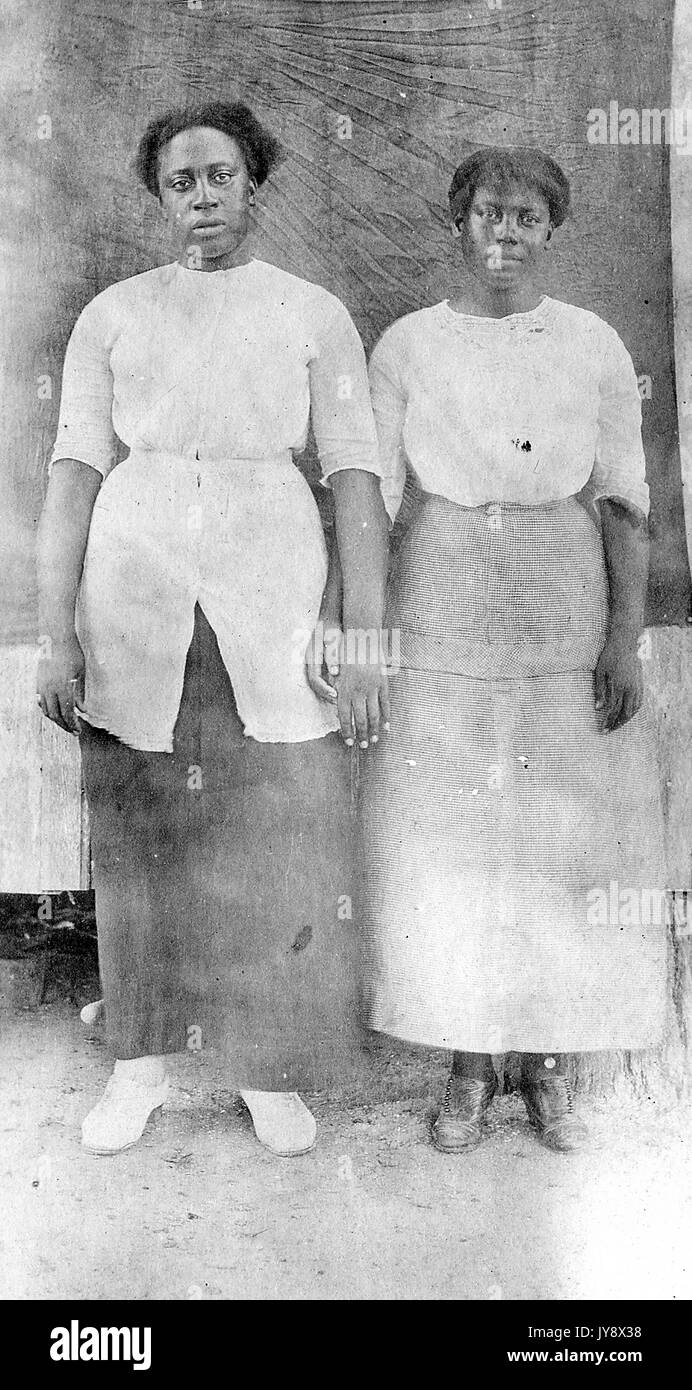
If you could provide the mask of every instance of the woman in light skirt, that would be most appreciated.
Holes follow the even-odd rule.
[[[395,321],[372,352],[370,376],[386,507],[392,520],[400,510],[407,473],[419,498],[408,519],[390,583],[386,625],[400,643],[399,666],[391,675],[392,732],[362,773],[361,821],[364,865],[364,921],[370,956],[371,1026],[396,1038],[453,1051],[452,1071],[433,1136],[440,1150],[460,1152],[477,1146],[498,1083],[492,1054],[521,1053],[521,1091],[539,1139],[554,1150],[570,1150],[586,1142],[586,1128],[573,1110],[568,1055],[605,1049],[641,1049],[657,1044],[664,1024],[666,976],[661,808],[651,743],[642,712],[642,670],[638,652],[646,592],[648,492],[640,431],[640,401],[632,360],[616,331],[594,313],[543,294],[542,271],[551,240],[569,210],[569,181],[554,160],[538,151],[487,149],[463,160],[449,192],[454,249],[448,299]],[[605,906],[613,882],[627,908],[615,922]]]

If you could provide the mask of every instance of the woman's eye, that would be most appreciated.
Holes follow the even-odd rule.
[[[172,182],[170,186],[174,191],[181,191],[185,189],[189,186],[189,181],[183,179],[179,179]]]
[[[234,176],[228,171],[218,171],[214,177],[214,181],[218,183],[227,183]]]

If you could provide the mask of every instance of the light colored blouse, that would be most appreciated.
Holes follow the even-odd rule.
[[[641,437],[641,403],[632,360],[615,330],[590,311],[544,296],[536,308],[497,319],[454,312],[447,300],[399,319],[385,332],[373,352],[370,365],[371,395],[379,438],[383,496],[390,518],[394,519],[402,501],[407,461],[421,488],[470,508],[501,501],[536,505],[578,494],[590,506],[600,497],[614,496],[647,515],[649,499]]]
[[[86,305],[73,328],[64,363],[60,416],[51,463],[62,458],[78,458],[106,476],[115,463],[116,435],[130,450],[150,450],[201,459],[268,457],[306,446],[309,414],[325,473],[352,466],[379,472],[360,338],[344,305],[325,289],[256,259],[248,264],[212,273],[190,270],[175,262],[113,284]]]
[[[339,728],[334,707],[315,697],[306,680],[304,653],[318,616],[327,570],[325,542],[315,501],[291,454],[304,447],[311,418],[325,476],[350,468],[380,473],[363,346],[346,309],[331,293],[261,261],[207,274],[171,263],[113,285],[87,304],[74,327],[65,359],[59,424],[51,464],[66,457],[83,461],[105,477],[93,510],[76,613],[77,629],[86,659],[84,718],[135,748],[171,752],[196,604],[202,607],[216,635],[246,733],[259,741],[297,742],[319,737]],[[130,450],[126,459],[117,462],[117,438]]]

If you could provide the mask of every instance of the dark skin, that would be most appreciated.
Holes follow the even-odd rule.
[[[454,311],[498,318],[536,308],[542,297],[542,262],[553,234],[549,205],[539,192],[523,186],[499,190],[478,187],[464,220],[452,223],[452,232],[461,252],[452,270],[449,303]],[[623,726],[638,712],[643,700],[643,680],[637,645],[644,624],[649,552],[647,523],[643,516],[615,498],[605,498],[600,501],[603,546],[609,586],[609,616],[605,640],[594,673],[594,694],[597,725],[601,733],[609,733]],[[330,576],[325,594],[328,619],[337,626],[339,581],[339,557],[334,545],[330,557]],[[329,670],[333,676],[337,665],[333,659]]]
[[[548,202],[536,191],[526,187],[495,190],[479,187],[461,224],[451,226],[461,252],[456,286],[450,295],[450,307],[461,312],[499,317],[536,308],[542,296],[542,263],[553,233]],[[648,571],[648,531],[645,518],[617,499],[606,498],[600,501],[604,555],[609,584],[609,618],[605,641],[594,674],[595,711],[600,732],[609,733],[627,723],[639,710],[643,697],[643,680],[637,645],[643,625]]]
[[[644,694],[642,667],[638,652],[638,645],[643,626],[648,574],[649,554],[648,530],[645,518],[614,499],[604,499],[600,502],[603,544],[610,594],[607,635],[594,673],[595,708],[600,732],[608,733],[625,725],[640,709]]]
[[[52,470],[38,531],[37,562],[41,656],[39,662],[37,684],[39,703],[43,714],[68,733],[78,734],[78,718],[74,703],[80,704],[84,694],[84,655],[75,631],[75,607],[93,508],[101,485],[101,475],[93,468],[76,459],[57,460]]]
[[[43,713],[65,731],[76,735],[79,727],[79,705],[84,695],[84,655],[75,631],[75,608],[93,509],[102,479],[98,471],[76,458],[57,461],[52,471],[39,527],[37,563],[41,630],[37,696]],[[233,138],[213,128],[196,127],[175,136],[159,153],[159,203],[178,261],[188,268],[208,273],[244,264],[250,259],[248,236],[257,189],[239,145]],[[375,475],[348,468],[332,479],[343,572],[343,619],[347,634],[381,630],[387,546],[386,514]],[[385,666],[368,652],[365,659],[342,660],[337,694],[322,682],[337,705],[342,734],[348,744],[357,739],[364,749],[379,736],[381,722],[388,719],[387,676]],[[312,684],[312,648],[306,662]]]

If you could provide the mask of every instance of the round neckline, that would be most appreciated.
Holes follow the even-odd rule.
[[[498,317],[489,315],[473,314],[452,309],[448,298],[440,302],[436,307],[445,321],[452,326],[456,325],[463,326],[504,325],[508,326],[533,323],[536,319],[543,318],[554,301],[548,295],[542,295],[537,305],[531,309],[518,311]]]
[[[173,268],[177,269],[187,276],[194,276],[201,280],[208,280],[212,281],[219,276],[228,277],[250,268],[259,263],[256,257],[251,257],[249,260],[238,265],[219,269],[209,272],[202,271],[183,264],[177,260],[169,263]]]

